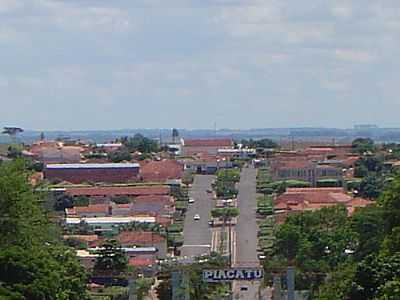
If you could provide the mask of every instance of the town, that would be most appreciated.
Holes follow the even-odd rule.
[[[0,300],[400,300],[400,140],[398,67],[400,42],[400,1],[344,0],[327,1],[259,0],[0,0]]]
[[[191,139],[180,137],[177,129],[172,129],[169,141],[164,143],[138,134],[100,143],[68,139],[47,140],[43,133],[31,144],[18,143],[19,128],[4,128],[4,134],[8,134],[13,142],[2,148],[2,182],[8,182],[7,170],[22,161],[28,178],[26,185],[32,188],[32,193],[41,195],[41,208],[52,223],[60,229],[61,243],[75,251],[75,256],[87,277],[83,290],[93,299],[124,299],[124,295],[138,299],[188,299],[196,295],[208,295],[215,299],[278,299],[295,295],[296,299],[307,299],[312,291],[312,276],[306,261],[315,263],[332,252],[332,259],[344,260],[342,252],[350,257],[362,249],[363,241],[351,236],[365,228],[357,228],[340,238],[334,238],[345,219],[360,218],[366,213],[361,208],[375,207],[376,200],[387,183],[393,180],[400,162],[400,147],[396,144],[375,144],[371,138],[359,138],[347,144],[328,144],[303,141],[279,144],[270,139],[235,140],[229,137]],[[295,265],[297,276],[301,276],[300,289],[290,289],[289,275]],[[303,259],[301,243],[307,242],[317,257]],[[295,232],[301,217],[312,227]],[[312,267],[312,272],[329,273],[323,265]],[[202,281],[202,275],[205,281],[194,289],[190,287]],[[319,228],[327,221],[328,229]]]

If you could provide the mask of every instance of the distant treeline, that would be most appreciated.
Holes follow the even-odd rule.
[[[363,130],[357,129],[348,129],[306,127],[308,128],[273,128],[241,129],[220,129],[216,131],[211,129],[196,129],[192,130],[184,129],[178,129],[180,137],[197,138],[230,137],[234,139],[247,139],[251,138],[256,139],[269,138],[274,140],[295,138],[293,139],[312,140],[324,140],[331,138],[350,141],[357,137],[369,137],[379,142],[400,141],[400,128],[372,128]],[[146,137],[159,140],[160,138],[163,143],[172,142],[172,129],[123,129],[119,130],[93,130],[71,131],[44,131],[44,136],[48,139],[81,139],[87,141],[98,142],[111,141],[126,136],[133,136],[136,134],[140,134]],[[22,142],[27,144],[39,139],[42,131],[33,131],[28,130],[18,135],[17,141]],[[11,139],[5,135],[0,135],[0,143],[10,143]]]

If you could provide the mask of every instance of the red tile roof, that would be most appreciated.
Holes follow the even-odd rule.
[[[184,139],[184,146],[189,147],[196,147],[200,146],[207,147],[230,147],[234,144],[233,143],[231,139],[223,138],[225,139]]]
[[[146,245],[154,243],[162,242],[166,241],[164,237],[157,233],[146,231],[123,231],[118,234],[115,238],[117,240],[122,244],[127,245],[142,245],[140,244]]]
[[[363,207],[373,202],[360,198],[354,198],[349,195],[341,188],[289,188],[285,193],[277,197],[274,202],[274,209],[278,210],[297,211],[310,210],[319,209],[323,207],[339,204],[345,204],[350,214],[355,207]]]
[[[140,255],[133,257],[129,258],[128,264],[132,266],[139,267],[143,267],[151,265],[155,263],[155,257],[152,255]]]
[[[66,193],[67,193],[73,196],[78,196],[82,195],[91,196],[109,196],[124,195],[128,196],[151,195],[164,195],[169,194],[169,187],[165,186],[138,186],[134,187],[96,187],[74,188],[66,188]]]
[[[76,214],[95,213],[107,213],[109,208],[109,205],[107,204],[90,204],[92,205],[84,206],[76,206],[72,208],[67,208],[66,210],[67,214]]]
[[[183,165],[179,164],[176,160],[163,160],[161,161],[151,161],[143,165],[141,169],[140,174],[144,181],[156,181],[163,182],[169,179],[178,179],[182,177],[183,173]]]

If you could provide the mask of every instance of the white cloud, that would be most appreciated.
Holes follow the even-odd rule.
[[[0,3],[0,14],[13,12],[15,10],[23,6],[23,2],[20,0],[1,0]]]
[[[336,1],[332,1],[335,2],[332,7],[332,13],[335,17],[344,18],[348,18],[352,17],[353,13],[353,9],[351,3],[347,2],[345,2],[337,3]]]
[[[47,0],[36,0],[36,7],[44,12],[47,19],[56,25],[67,30],[72,30],[98,32],[125,32],[132,29],[132,23],[128,14],[121,9],[116,7],[108,7],[85,5],[84,3],[74,2],[66,2]],[[46,23],[46,19],[42,21]]]
[[[0,43],[8,43],[12,41],[16,40],[19,34],[15,29],[8,27],[0,27]]]
[[[345,61],[357,63],[369,63],[375,60],[376,58],[373,54],[367,51],[351,49],[336,49],[334,53],[335,58]]]

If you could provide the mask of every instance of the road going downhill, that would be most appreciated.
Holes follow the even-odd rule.
[[[211,183],[214,179],[214,176],[210,175],[196,175],[191,189],[189,195],[196,201],[192,204],[189,204],[189,207],[185,217],[184,226],[184,244],[181,249],[181,256],[198,256],[202,254],[209,254],[211,245],[211,232],[208,223],[211,209],[213,208],[212,194],[206,191],[211,188]],[[200,220],[194,221],[194,214],[200,214]]]
[[[256,198],[256,179],[257,169],[250,167],[242,169],[240,181],[238,187],[238,207],[240,210],[240,214],[238,218],[238,222],[235,229],[236,233],[236,248],[234,253],[233,262],[234,266],[251,267],[258,267],[259,263],[257,255],[257,234],[256,209],[257,205]],[[240,299],[251,300],[258,299],[258,294],[259,282],[252,282],[238,281],[233,284],[234,299]]]

